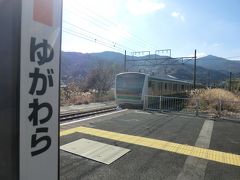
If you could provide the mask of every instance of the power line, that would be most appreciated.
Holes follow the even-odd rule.
[[[103,16],[99,14],[98,14],[91,9],[89,9],[89,8],[85,6],[84,8],[81,8],[86,11],[86,10],[89,11],[91,15],[94,14],[95,14],[98,19],[106,24],[106,21],[108,24],[112,24],[118,26],[118,24],[108,19],[107,19]],[[156,46],[142,39],[142,38],[130,33],[128,33],[138,41],[141,43],[145,42],[143,43],[150,45],[148,46],[154,49],[156,49]],[[80,5],[78,1],[77,4],[78,4]],[[105,20],[105,22],[103,21],[101,20]],[[88,12],[86,13],[90,14]],[[81,5],[83,5],[82,3]]]
[[[65,28],[64,27],[63,32],[64,32],[76,37],[77,37],[93,42],[104,46],[115,50],[119,50],[117,51],[122,53],[124,50],[124,49],[112,46],[105,43],[101,41],[95,39],[91,37],[87,37],[86,35],[76,32],[73,31]]]
[[[104,29],[106,32],[110,30],[109,29],[105,27],[101,27],[99,26],[103,26],[98,24],[99,22],[92,21],[92,19],[87,19],[87,21],[99,28],[102,29]],[[144,46],[137,44],[137,46],[141,46],[144,47]],[[127,39],[125,38],[123,37],[123,39]],[[76,16],[78,15],[76,14],[75,14]],[[82,16],[81,18],[83,18]],[[84,19],[86,19],[85,17]],[[110,31],[109,33],[111,33]],[[73,15],[73,12],[72,13]]]
[[[109,25],[106,23],[105,22],[110,20],[107,20],[107,19],[103,17],[104,18],[99,18],[100,15],[97,15],[96,17],[89,15],[89,12],[88,14],[86,17],[82,17],[80,17],[86,19],[86,18],[87,16],[87,20],[91,23],[98,27],[99,28],[103,29],[107,31],[109,31]],[[130,41],[135,42],[132,44],[137,44],[137,46],[140,46],[144,48],[145,49],[147,49],[145,43],[147,42],[143,40],[138,39],[140,38],[133,37],[136,36],[131,34],[131,33],[127,33],[132,36],[135,41],[129,40],[129,38],[124,37],[121,33],[121,37],[126,40],[132,42]],[[79,16],[80,15],[71,10],[67,9],[68,12],[75,15],[75,16]],[[117,26],[119,26],[116,23],[111,22],[109,23]],[[74,6],[73,9],[76,9]],[[105,21],[102,19],[106,19]],[[105,23],[105,27],[104,25]],[[138,40],[138,44],[137,42]]]
[[[82,28],[78,26],[73,24],[66,21],[63,21],[64,23],[69,25],[75,27],[75,28],[85,32],[85,33],[89,33],[87,34],[93,35],[102,39],[105,41],[107,41],[109,43],[114,45],[115,46],[119,45],[117,46],[121,47],[126,50],[133,51],[134,51],[134,50],[118,43],[105,38],[101,36],[89,31]]]
[[[104,27],[104,26],[94,19],[87,17],[89,18],[84,17],[80,17],[86,20],[88,21],[86,22],[89,22],[100,29],[102,29],[106,31],[107,32],[112,33],[109,31],[109,27],[107,26]],[[133,45],[134,43],[137,47],[146,48],[143,44],[138,44],[140,43],[133,42]],[[76,16],[78,15],[78,14],[72,11],[67,10],[67,11]],[[129,41],[129,39],[125,37],[122,35],[121,34],[122,39],[128,41]],[[131,41],[130,42],[131,44]]]
[[[107,44],[104,42],[100,40],[87,36],[84,34],[82,34],[78,32],[64,28],[63,30],[64,32],[74,36],[79,37],[86,40],[102,45],[106,47],[108,47],[112,49],[121,51],[121,53],[124,49],[114,46]]]

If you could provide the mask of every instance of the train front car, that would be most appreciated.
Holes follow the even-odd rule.
[[[117,75],[116,76],[116,82],[115,94],[116,102],[119,106],[124,107],[142,107],[143,105],[143,95],[145,91],[145,89],[146,75],[141,73],[132,73],[128,72],[130,73],[121,73]]]

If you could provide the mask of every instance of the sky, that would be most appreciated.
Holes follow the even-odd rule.
[[[86,53],[108,51],[114,51],[123,53],[125,49],[129,55],[133,52],[140,52],[144,55],[149,53],[154,54],[156,50],[171,49],[171,53],[173,57],[178,57],[193,56],[195,48],[197,51],[197,56],[202,57],[210,54],[231,59],[240,59],[240,13],[239,9],[240,5],[240,0],[203,0],[199,1],[179,0],[63,0],[63,21],[62,44],[62,50]],[[168,55],[170,51],[156,51],[160,55]]]

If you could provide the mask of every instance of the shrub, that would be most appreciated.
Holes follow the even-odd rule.
[[[193,104],[195,101],[195,99],[199,99],[200,110],[206,112],[211,113],[215,115],[220,116],[220,112],[222,114],[229,114],[229,112],[234,113],[240,113],[240,97],[229,91],[222,89],[201,89],[199,90],[192,90],[190,94],[191,99],[190,104],[190,106],[193,106]]]

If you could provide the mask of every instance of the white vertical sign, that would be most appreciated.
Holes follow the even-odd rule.
[[[21,34],[21,48],[20,71],[20,136],[19,140],[20,152],[19,156],[20,160],[20,180],[54,180],[58,179],[58,134],[59,88],[59,71],[60,55],[61,51],[60,47],[61,35],[61,20],[62,0],[22,0]]]

